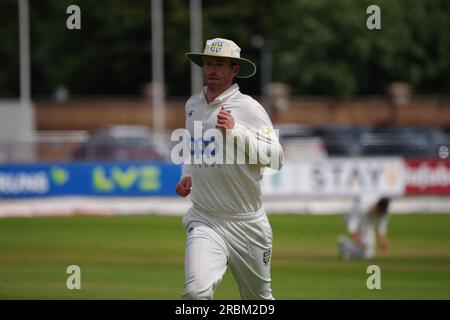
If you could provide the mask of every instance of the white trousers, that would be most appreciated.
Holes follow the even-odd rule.
[[[200,212],[192,207],[184,216],[183,221],[187,235],[185,254],[185,270],[184,299],[211,299],[226,270],[228,264],[240,290],[241,298],[246,300],[267,299],[273,299],[271,288],[270,268],[272,248],[272,230],[265,212],[261,210],[250,217],[235,218],[230,219]]]

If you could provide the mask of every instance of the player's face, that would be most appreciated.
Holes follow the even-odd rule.
[[[216,92],[221,92],[227,89],[232,83],[234,77],[238,74],[239,70],[239,65],[233,64],[230,60],[225,58],[205,57],[203,64],[203,73],[205,82],[209,90]]]

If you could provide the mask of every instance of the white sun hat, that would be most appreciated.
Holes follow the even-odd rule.
[[[215,39],[207,40],[206,43],[205,48],[203,53],[186,53],[186,57],[198,66],[203,67],[203,57],[208,56],[214,57],[229,58],[240,66],[240,71],[237,77],[242,78],[248,78],[252,76],[256,73],[256,65],[252,61],[240,57],[240,53],[241,49],[232,41],[227,39],[217,38],[213,38]]]

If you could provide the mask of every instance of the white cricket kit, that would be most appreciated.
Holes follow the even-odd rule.
[[[241,93],[237,84],[234,84],[209,104],[203,92],[193,96],[186,102],[186,127],[194,137],[194,121],[201,121],[203,134],[208,129],[216,128],[217,114],[222,106],[234,117],[235,125],[230,134],[235,139],[237,145],[245,146],[246,150],[254,150],[258,147],[263,149],[257,162],[253,164],[208,164],[204,163],[183,165],[183,176],[192,176],[192,190],[190,196],[193,206],[184,216],[183,221],[187,234],[185,265],[185,281],[184,298],[189,299],[211,299],[218,284],[229,265],[238,284],[242,299],[273,299],[270,284],[270,261],[272,246],[272,232],[269,222],[262,206],[260,183],[263,176],[262,172],[263,166],[270,166],[275,169],[280,169],[283,162],[283,152],[268,116],[263,107],[251,97]],[[214,148],[223,148],[223,145],[216,144]],[[269,163],[270,159],[277,159]]]
[[[359,196],[353,208],[346,214],[346,223],[348,232],[352,234],[359,233],[363,245],[363,249],[349,242],[344,245],[346,250],[353,256],[357,258],[371,259],[375,257],[376,251],[376,238],[375,225],[378,221],[378,228],[377,232],[382,235],[386,235],[389,216],[388,213],[380,217],[374,213],[373,208],[379,198],[379,196],[375,194],[371,195],[363,195]]]

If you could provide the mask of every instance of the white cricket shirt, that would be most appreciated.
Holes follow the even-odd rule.
[[[376,240],[370,238],[374,236],[374,232],[375,224],[378,222],[377,232],[381,235],[386,235],[389,217],[388,213],[382,216],[375,215],[374,207],[381,196],[375,194],[366,194],[358,196],[357,200],[353,208],[347,214],[347,231],[352,234],[359,232],[361,236],[363,243],[371,243]]]
[[[182,177],[187,176],[192,176],[192,188],[190,197],[195,209],[203,212],[227,217],[249,215],[262,209],[260,182],[263,176],[262,169],[268,167],[279,170],[283,163],[283,152],[269,117],[262,106],[255,100],[249,96],[241,93],[237,84],[233,84],[212,102],[208,103],[204,94],[206,86],[200,94],[192,96],[186,103],[185,109],[186,113],[186,127],[192,136],[194,136],[194,121],[201,121],[202,132],[216,127],[217,115],[222,106],[234,117],[235,125],[230,134],[241,148],[245,145],[246,153],[257,148],[263,149],[257,162],[250,165],[248,160],[245,164],[184,164]]]

